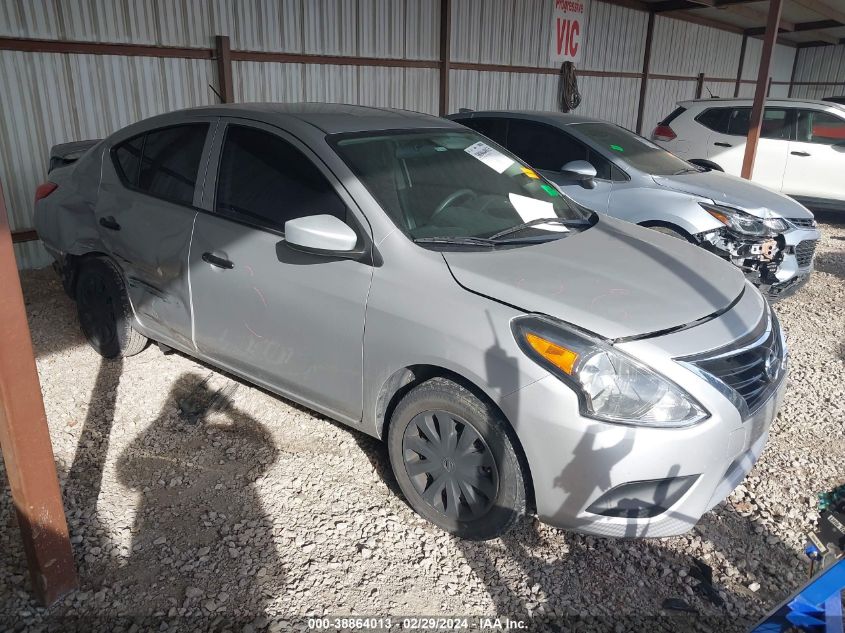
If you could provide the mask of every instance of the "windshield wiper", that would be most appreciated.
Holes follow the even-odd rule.
[[[414,243],[421,244],[444,244],[470,246],[480,246],[491,247],[495,246],[495,242],[491,239],[485,238],[467,236],[463,237],[457,236],[438,236],[434,237],[428,237],[414,238]]]
[[[552,223],[565,225],[570,224],[585,224],[586,222],[571,220],[567,220],[557,217],[552,217],[550,218],[541,218],[522,223],[501,231],[492,235],[487,239],[494,241],[505,236],[524,230],[524,229],[539,225]]]
[[[702,169],[694,168],[686,168],[678,171],[673,174],[674,175],[680,175],[688,173],[700,173]]]

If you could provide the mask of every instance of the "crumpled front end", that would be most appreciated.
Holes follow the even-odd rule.
[[[771,298],[781,298],[795,291],[808,280],[813,267],[813,258],[820,234],[814,222],[801,219],[786,219],[790,226],[786,231],[770,236],[750,236],[733,230],[727,226],[701,233],[694,237],[700,246],[729,261],[742,270],[748,280]],[[800,222],[806,226],[798,226],[796,222]]]

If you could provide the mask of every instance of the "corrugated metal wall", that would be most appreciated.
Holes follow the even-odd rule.
[[[796,85],[793,91],[793,96],[802,98],[815,99],[837,95],[845,95],[845,45],[812,48],[806,48],[799,51],[795,82],[841,82],[840,86],[826,86]]]
[[[439,55],[439,0],[0,0],[0,36],[211,48],[214,34],[230,35],[232,49],[258,51],[436,60]],[[0,172],[14,229],[31,227],[32,193],[44,176],[49,147],[59,142],[104,136],[129,123],[160,112],[214,102],[209,86],[218,83],[212,61],[0,51],[0,78],[5,92],[0,104]],[[244,61],[233,63],[234,90],[237,101],[334,101],[405,108],[437,113],[439,70]],[[548,55],[552,5],[549,0],[452,0],[452,61],[555,68]],[[651,73],[735,78],[741,42],[739,35],[660,16],[656,17]],[[555,74],[451,70],[449,107],[555,109],[558,81]],[[648,14],[594,0],[590,4],[582,70],[640,73]],[[607,119],[633,129],[641,83],[638,78],[579,76],[582,100],[578,113]],[[643,130],[646,134],[678,101],[695,97],[695,81],[651,79],[646,97]],[[845,56],[842,47],[802,50],[798,68],[798,80],[830,80],[845,77]],[[38,242],[15,246],[20,266],[31,267],[48,263]],[[789,80],[795,50],[778,46],[773,74],[778,80]],[[749,38],[743,77],[755,79],[762,41]],[[721,97],[733,95],[733,82],[705,82],[705,87]],[[753,84],[743,84],[741,94],[753,95]],[[809,88],[800,87],[796,93],[818,95]],[[774,86],[773,96],[787,89]]]

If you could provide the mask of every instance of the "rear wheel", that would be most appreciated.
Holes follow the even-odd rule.
[[[446,531],[466,539],[483,541],[506,533],[526,511],[526,476],[506,421],[494,407],[482,401],[464,387],[444,378],[433,378],[410,391],[395,408],[389,429],[388,445],[391,464],[398,483],[412,508],[425,518]]]
[[[91,346],[101,355],[106,358],[126,357],[139,353],[147,343],[147,339],[132,327],[132,312],[121,273],[111,261],[99,257],[83,263],[76,285],[76,300],[79,319],[82,331]]]

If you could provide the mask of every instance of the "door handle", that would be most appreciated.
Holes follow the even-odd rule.
[[[116,231],[120,230],[120,225],[116,221],[113,216],[109,216],[100,218],[99,223],[102,227],[112,230]]]
[[[796,156],[807,157],[811,156],[811,154],[801,151],[792,151],[791,154]]]
[[[715,147],[716,146],[725,147],[732,147],[732,145],[728,143],[720,142],[714,142]]]
[[[204,252],[202,255],[202,260],[216,267],[224,269],[231,269],[235,266],[230,260],[217,256],[210,252]]]

